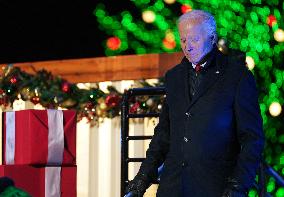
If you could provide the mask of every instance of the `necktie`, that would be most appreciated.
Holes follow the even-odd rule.
[[[195,67],[196,74],[197,73],[199,73],[200,72],[202,68],[200,64],[197,64]]]

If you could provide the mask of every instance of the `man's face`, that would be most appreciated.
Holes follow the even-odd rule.
[[[194,24],[189,22],[181,21],[178,26],[180,35],[181,42],[181,46],[184,54],[189,61],[195,64],[197,64],[207,53],[211,51],[213,44],[212,37],[211,39],[206,30],[206,29],[202,23],[196,23]]]

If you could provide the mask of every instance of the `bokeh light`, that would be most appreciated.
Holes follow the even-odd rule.
[[[280,115],[280,114],[282,110],[282,108],[280,104],[278,103],[280,102],[272,102],[270,106],[269,107],[269,111],[271,115],[275,117],[276,116]]]
[[[284,31],[283,30],[279,28],[280,29],[277,29],[274,33],[274,39],[278,42],[284,42]]]
[[[107,39],[107,43],[106,44],[108,48],[112,50],[116,50],[120,48],[121,44],[121,40],[117,37],[111,37]]]
[[[270,14],[267,18],[267,23],[271,28],[276,22],[277,24],[277,20],[275,16],[271,15]]]
[[[164,0],[164,2],[168,4],[172,4],[176,2],[176,0]]]
[[[247,67],[250,69],[248,70],[252,70],[255,66],[255,63],[253,58],[249,56],[246,56],[246,61]]]
[[[149,10],[145,10],[147,11],[143,11],[142,14],[142,19],[147,23],[153,23],[154,22],[156,18],[156,15],[153,11]]]
[[[186,4],[185,4],[181,6],[181,11],[183,14],[187,12],[192,11],[192,7],[190,5]]]

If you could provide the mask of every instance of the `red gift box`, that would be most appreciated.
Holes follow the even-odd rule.
[[[0,165],[0,176],[5,176],[11,178],[14,182],[16,187],[21,189],[25,191],[31,195],[31,196],[38,197],[76,197],[76,166],[60,167],[37,167],[26,165]]]
[[[9,165],[12,164],[40,164],[44,165],[48,164],[55,165],[72,165],[76,164],[76,112],[73,110],[21,110],[23,111],[9,112],[4,112],[3,142],[3,164]],[[50,118],[52,113],[56,113],[61,115],[57,122],[57,116]],[[58,147],[58,142],[54,142],[57,138],[61,140]],[[58,126],[54,122],[62,123]],[[11,114],[13,120],[11,124]],[[52,129],[49,127],[55,127]],[[11,141],[11,135],[13,140]],[[54,131],[55,130],[61,130],[59,131]]]

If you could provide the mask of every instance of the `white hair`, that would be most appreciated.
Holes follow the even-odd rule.
[[[177,22],[177,24],[180,24],[182,22],[190,23],[203,24],[207,31],[209,36],[214,36],[214,43],[217,43],[217,39],[216,24],[214,17],[209,13],[205,11],[201,10],[194,10],[192,11],[186,12],[186,13],[180,16]]]

